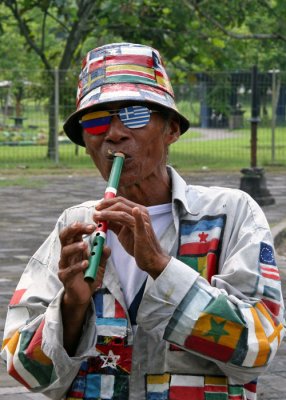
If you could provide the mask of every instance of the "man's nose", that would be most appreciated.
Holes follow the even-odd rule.
[[[110,124],[105,134],[105,140],[108,141],[116,142],[120,141],[125,140],[128,138],[129,133],[128,133],[126,128],[122,122],[121,121],[118,115],[113,115],[115,116],[112,116]]]

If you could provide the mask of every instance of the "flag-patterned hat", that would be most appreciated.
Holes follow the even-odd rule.
[[[182,134],[189,128],[189,121],[182,115],[178,111],[175,102],[173,90],[160,55],[156,49],[144,45],[128,43],[114,43],[94,49],[88,52],[83,62],[78,85],[76,111],[68,117],[64,124],[64,129],[68,137],[77,144],[84,146],[82,135],[82,128],[79,122],[82,115],[95,109],[99,106],[108,103],[123,101],[138,103],[150,103],[173,111],[178,115]]]

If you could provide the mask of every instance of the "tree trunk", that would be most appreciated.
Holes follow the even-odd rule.
[[[49,136],[48,143],[47,158],[54,160],[56,159],[56,145],[57,136],[58,132],[55,132],[55,120],[56,114],[54,97],[54,90],[53,90],[50,96],[49,101]]]
[[[52,160],[58,161],[58,129],[59,107],[59,89],[61,86],[60,82],[64,81],[66,74],[66,70],[60,71],[55,69],[51,79],[51,83],[52,89],[49,100],[49,133],[48,148],[47,157]]]

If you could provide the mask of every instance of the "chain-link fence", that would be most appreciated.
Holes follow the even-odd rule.
[[[185,85],[174,86],[178,106],[182,113],[188,117],[191,123],[191,127],[170,150],[170,162],[178,167],[213,168],[238,168],[250,166],[253,161],[253,151],[259,166],[276,165],[286,165],[286,73],[275,70],[257,74],[256,87],[253,86],[253,71],[210,73],[191,73]],[[74,167],[91,166],[91,162],[83,149],[72,144],[65,135],[62,128],[63,122],[68,115],[75,110],[75,100],[78,71],[28,71],[18,70],[12,71],[0,70],[0,168],[9,168],[17,166],[30,167],[45,167],[59,164]]]

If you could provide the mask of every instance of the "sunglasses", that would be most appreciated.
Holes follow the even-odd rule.
[[[142,128],[148,124],[150,120],[150,115],[154,112],[159,112],[156,110],[151,110],[147,107],[138,105],[139,106],[130,106],[122,108],[117,110],[107,111],[97,111],[83,115],[83,116],[80,122],[84,130],[88,133],[92,135],[99,135],[105,133],[108,129],[111,123],[112,116],[118,116],[125,127],[132,129]]]

